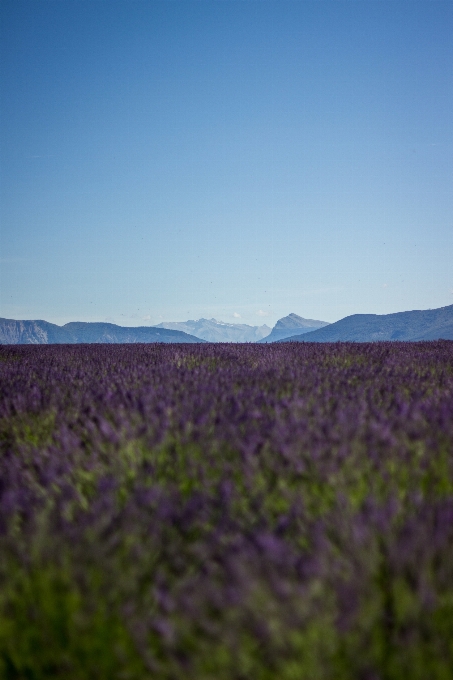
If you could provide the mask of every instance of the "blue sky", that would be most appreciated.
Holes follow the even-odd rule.
[[[1,149],[0,316],[19,319],[42,318],[54,322],[108,320],[124,325],[143,325],[202,317],[269,325],[290,312],[331,322],[353,313],[385,313],[453,304],[453,3],[449,1],[196,1],[42,1],[3,0],[1,7]]]

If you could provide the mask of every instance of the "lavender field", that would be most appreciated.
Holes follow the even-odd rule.
[[[258,680],[450,680],[453,663],[453,341],[419,343],[230,345],[136,345],[0,346],[0,677],[5,679]]]

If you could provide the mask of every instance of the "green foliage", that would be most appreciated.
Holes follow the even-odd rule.
[[[407,346],[294,346],[106,348],[42,350],[33,363],[33,348],[2,361],[5,379],[0,408],[0,678],[7,680],[95,680],[331,680],[450,680],[453,660],[453,361],[448,343]]]

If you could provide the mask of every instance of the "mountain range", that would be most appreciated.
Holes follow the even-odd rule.
[[[150,343],[154,342],[175,343],[203,343],[203,340],[178,330],[159,329],[152,327],[123,327],[108,323],[71,322],[61,326],[41,320],[31,320],[23,321],[0,318],[0,344],[56,344],[97,343]]]
[[[218,321],[215,318],[207,319],[202,318],[198,320],[189,320],[185,322],[163,322],[154,327],[159,328],[182,331],[209,342],[256,342],[261,340],[271,334],[271,328],[265,324],[261,326],[252,326],[244,324],[235,324]]]
[[[436,309],[408,311],[385,315],[363,314],[351,315],[331,324],[301,317],[293,313],[278,320],[272,330],[267,326],[251,326],[244,324],[231,324],[211,319],[190,320],[186,322],[165,322],[153,327],[123,327],[108,323],[71,322],[61,326],[41,320],[24,321],[0,318],[0,344],[148,343],[159,342],[172,343],[237,342],[256,342],[261,343],[294,341],[303,342],[333,342],[342,341],[363,342],[386,341],[414,341],[444,339],[453,340],[453,305]]]
[[[332,342],[341,341],[368,342],[397,340],[404,341],[414,341],[444,339],[453,340],[453,304],[437,309],[408,311],[384,315],[364,314],[356,314],[344,318],[323,328],[310,332],[279,340],[281,342],[293,341],[312,342]]]
[[[278,320],[269,335],[258,341],[261,343],[268,343],[277,341],[281,339],[304,334],[329,325],[327,322],[317,320],[307,319],[299,316],[294,313],[289,314],[289,315]]]

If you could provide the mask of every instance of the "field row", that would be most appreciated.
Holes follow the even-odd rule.
[[[0,677],[19,678],[205,680],[450,680],[453,657],[453,341],[419,343],[230,345],[101,345],[0,347]]]

